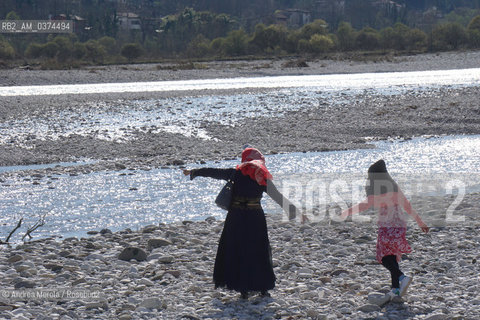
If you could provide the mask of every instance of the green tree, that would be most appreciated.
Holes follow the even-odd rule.
[[[297,52],[301,54],[302,53],[307,53],[312,51],[309,40],[304,39],[300,39],[298,42],[298,45]]]
[[[210,50],[215,53],[219,55],[223,55],[224,53],[222,51],[224,47],[225,38],[222,37],[216,38],[210,42]]]
[[[79,60],[83,58],[86,55],[87,51],[85,43],[77,42],[75,44],[74,42],[72,54],[74,58]]]
[[[99,44],[103,46],[108,54],[111,55],[113,55],[117,54],[117,43],[114,37],[104,36],[97,40]]]
[[[356,38],[356,47],[363,50],[374,50],[379,48],[380,44],[380,36],[377,30],[374,29],[369,27],[364,27],[358,34]]]
[[[470,21],[467,27],[468,30],[479,30],[480,32],[480,15],[477,15]]]
[[[328,36],[319,34],[313,34],[309,41],[310,50],[315,53],[324,53],[329,51],[334,47],[334,43],[332,39]]]
[[[298,49],[298,44],[300,39],[298,30],[292,30],[288,32],[286,37],[284,46],[286,51],[290,53],[296,53]]]
[[[171,53],[184,51],[189,43],[199,34],[203,35],[206,39],[212,39],[226,36],[228,32],[235,29],[236,22],[227,15],[223,14],[216,15],[210,12],[197,12],[191,8],[186,8],[180,13],[164,17],[159,28],[158,39],[161,47],[166,51]]]
[[[309,40],[314,34],[325,35],[329,34],[328,33],[328,25],[324,20],[319,19],[315,20],[311,23],[304,25],[300,30],[300,31],[299,35],[301,39],[305,39]]]
[[[207,38],[206,38],[202,35],[197,35],[197,37],[192,40],[187,47],[186,53],[189,58],[196,58],[208,56],[211,52],[210,45],[210,43]]]
[[[447,23],[436,26],[432,32],[433,43],[432,44],[434,49],[439,50],[454,50],[459,48],[467,43],[468,39],[466,31],[462,26],[457,23]]]
[[[341,22],[337,30],[338,47],[343,51],[347,51],[352,50],[355,46],[356,32],[348,22]]]
[[[267,27],[263,24],[259,24],[255,27],[255,31],[252,38],[249,42],[250,47],[253,47],[257,49],[256,51],[264,52],[267,50],[274,50],[276,47],[285,48],[285,45],[288,32],[284,26],[276,24]]]
[[[7,41],[3,40],[0,39],[0,59],[5,59],[5,60],[9,59],[13,59],[15,56],[15,51],[14,49]]]
[[[396,23],[392,29],[392,27],[388,27],[384,29],[380,32],[380,41],[384,49],[405,50],[407,46],[407,36],[410,30],[407,26],[401,23]]]
[[[128,59],[130,62],[140,57],[143,53],[143,48],[137,43],[127,43],[122,47],[121,51],[121,55]]]
[[[68,61],[66,60],[71,60],[72,56],[73,49],[73,45],[70,39],[66,36],[57,36],[53,41],[57,46],[58,47],[57,51],[55,55],[57,62],[58,62],[62,63]]]
[[[104,47],[97,42],[99,41],[94,40],[90,40],[85,43],[85,47],[86,53],[85,51],[84,59],[91,61],[95,63],[103,63],[104,60],[106,56],[106,52]]]
[[[14,11],[11,11],[6,15],[5,20],[20,20],[20,16]]]
[[[31,58],[39,58],[42,56],[43,52],[43,45],[38,43],[31,43],[27,48],[24,53],[26,57]]]
[[[475,48],[480,48],[480,14],[472,19],[468,25],[467,29],[468,35],[468,39],[470,47]]]
[[[410,50],[424,50],[427,46],[427,34],[423,31],[417,28],[416,28],[409,30],[406,36],[406,48]]]
[[[43,45],[42,52],[42,56],[44,56],[48,58],[55,58],[56,55],[59,49],[59,47],[56,42],[50,41]]]
[[[381,45],[384,50],[390,49],[394,49],[399,46],[396,40],[396,35],[394,29],[391,27],[386,27],[380,31],[380,41]]]
[[[223,44],[223,51],[226,55],[231,56],[240,56],[246,54],[248,41],[248,36],[244,30],[242,29],[238,30],[230,31]]]

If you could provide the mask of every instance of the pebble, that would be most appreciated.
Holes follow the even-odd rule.
[[[21,255],[15,255],[7,259],[7,262],[10,263],[15,263],[20,261],[24,259],[23,258]]]
[[[67,288],[93,291],[98,290],[100,296],[95,299],[68,299],[59,303],[50,300],[32,301],[0,300],[0,311],[11,318],[35,314],[37,318],[50,319],[56,314],[65,319],[89,319],[93,318],[130,319],[144,318],[173,319],[189,318],[248,319],[362,319],[366,318],[385,319],[451,319],[450,315],[456,315],[456,319],[480,319],[479,299],[475,295],[480,288],[478,282],[479,264],[460,265],[459,261],[470,261],[478,256],[477,249],[480,245],[480,237],[472,237],[467,228],[445,228],[426,236],[420,235],[420,230],[409,229],[407,235],[414,251],[400,263],[403,272],[414,276],[408,295],[402,300],[389,302],[385,294],[389,291],[390,278],[388,271],[375,261],[375,240],[368,243],[354,243],[356,238],[367,240],[366,232],[370,229],[374,240],[376,230],[365,225],[352,223],[335,225],[284,223],[279,216],[266,215],[277,281],[270,298],[262,298],[253,292],[247,302],[241,300],[238,293],[222,289],[214,289],[212,275],[219,234],[211,231],[222,226],[222,221],[181,223],[151,227],[151,231],[114,232],[108,236],[97,235],[86,239],[41,242],[14,248],[2,247],[0,258],[0,287],[20,290],[50,288]],[[467,239],[473,243],[459,253],[456,242],[450,246],[449,240],[455,238]],[[336,253],[347,254],[350,258],[340,259]],[[439,273],[438,266],[452,268]],[[334,243],[326,244],[325,239],[335,239]],[[290,242],[286,244],[283,239],[291,237]],[[17,270],[30,276],[24,278]],[[173,237],[184,241],[170,241]],[[159,237],[160,228],[165,238]]]
[[[129,261],[133,259],[137,260],[138,261],[144,261],[147,259],[147,255],[145,251],[143,249],[139,248],[132,247],[128,247],[123,250],[118,257],[120,260]]]
[[[382,309],[376,304],[367,304],[358,308],[357,310],[360,311],[367,313],[379,311]]]
[[[153,238],[155,239],[150,239],[149,238],[147,246],[149,252],[150,251],[153,249],[162,247],[172,245],[172,242],[168,240],[160,238]]]
[[[158,258],[158,262],[166,264],[169,264],[173,262],[174,261],[174,257],[172,256],[162,256]]]
[[[160,299],[156,298],[148,298],[144,300],[143,300],[140,305],[139,307],[141,308],[152,309],[163,309],[165,305],[164,304]]]

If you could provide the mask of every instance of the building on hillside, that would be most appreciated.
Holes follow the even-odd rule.
[[[136,14],[131,12],[119,12],[117,15],[119,29],[122,30],[141,30],[141,21],[139,15]]]
[[[63,14],[59,14],[54,16],[52,15],[49,16],[49,20],[71,20],[73,23],[73,32],[78,34],[82,34],[86,30],[88,29],[87,22],[85,18],[76,15],[70,14],[72,15]]]
[[[311,16],[311,12],[309,11],[297,9],[289,9],[285,10],[277,10],[274,15],[275,15],[275,19],[277,24],[281,24],[286,26],[290,28],[297,28],[301,27],[306,24],[310,23],[312,21]]]
[[[373,1],[372,4],[374,7],[379,8],[390,11],[392,10],[396,10],[398,12],[403,9],[405,8],[405,4],[400,4],[394,1],[390,0],[375,0],[377,1]]]

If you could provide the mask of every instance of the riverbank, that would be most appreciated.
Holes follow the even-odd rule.
[[[343,222],[334,223],[326,219],[313,223],[284,222],[278,215],[267,215],[277,283],[269,298],[262,298],[253,292],[248,301],[241,300],[238,293],[214,289],[211,279],[216,249],[223,222],[210,219],[200,222],[188,222],[147,226],[139,231],[126,230],[114,233],[104,229],[88,238],[69,238],[60,242],[44,239],[13,248],[1,247],[0,268],[0,313],[4,319],[103,319],[107,318],[128,319],[407,319],[478,319],[480,315],[478,294],[480,266],[478,249],[480,238],[476,232],[480,226],[477,211],[480,194],[468,194],[455,212],[465,218],[465,222],[434,228],[425,236],[413,222],[406,235],[414,250],[400,264],[403,271],[415,278],[406,297],[383,305],[378,298],[389,290],[390,275],[375,259],[376,223]],[[427,197],[414,200],[412,205],[425,216],[436,214],[450,205],[453,197]],[[44,292],[44,297],[14,298],[32,292]],[[64,298],[57,296],[66,291]],[[130,255],[135,258],[126,262]]]
[[[348,56],[334,59],[323,59],[307,60],[300,58],[256,60],[212,61],[204,62],[137,64],[92,66],[68,70],[40,70],[33,68],[0,69],[0,86],[48,85],[65,84],[135,82],[224,78],[266,76],[296,75],[341,74],[346,73],[395,72],[456,69],[480,68],[480,51],[457,51],[412,55],[387,55],[374,58],[357,55],[350,60]]]
[[[442,87],[421,91],[411,91],[397,95],[375,94],[371,92],[361,92],[343,101],[340,97],[333,108],[328,101],[323,101],[272,117],[263,117],[261,112],[255,117],[249,117],[232,125],[220,123],[211,119],[202,119],[201,130],[214,139],[203,139],[174,132],[150,130],[134,123],[125,124],[132,137],[127,142],[101,138],[102,127],[89,133],[81,132],[81,128],[68,131],[58,114],[65,114],[78,123],[91,124],[94,114],[118,114],[119,118],[134,105],[139,108],[136,102],[158,100],[157,106],[171,103],[194,96],[225,96],[244,93],[260,96],[271,94],[269,89],[189,92],[80,94],[10,97],[2,97],[0,104],[0,124],[17,128],[20,135],[0,144],[0,166],[6,166],[64,162],[86,159],[94,160],[92,165],[78,167],[78,172],[108,170],[118,167],[145,168],[231,158],[247,143],[257,146],[267,154],[290,152],[338,150],[369,147],[366,137],[373,139],[451,134],[480,134],[479,87],[462,88]],[[307,61],[308,67],[284,67],[287,61],[255,61],[213,62],[197,69],[177,69],[156,65],[111,66],[81,70],[50,71],[34,70],[1,70],[3,85],[15,85],[147,81],[209,78],[362,72],[380,72],[480,67],[480,52],[461,52],[398,57],[394,57],[392,61],[373,62],[323,61]],[[49,129],[45,136],[22,135],[22,127],[30,124],[40,123]],[[278,92],[278,98],[287,101],[293,97]],[[149,112],[146,106],[141,112]],[[232,115],[224,114],[227,120]]]

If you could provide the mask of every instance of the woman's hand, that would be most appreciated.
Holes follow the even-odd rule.
[[[425,225],[424,225],[422,226],[421,227],[422,231],[427,234],[429,231],[429,227]]]
[[[191,170],[185,169],[184,168],[183,173],[185,176],[189,176],[191,174]]]

